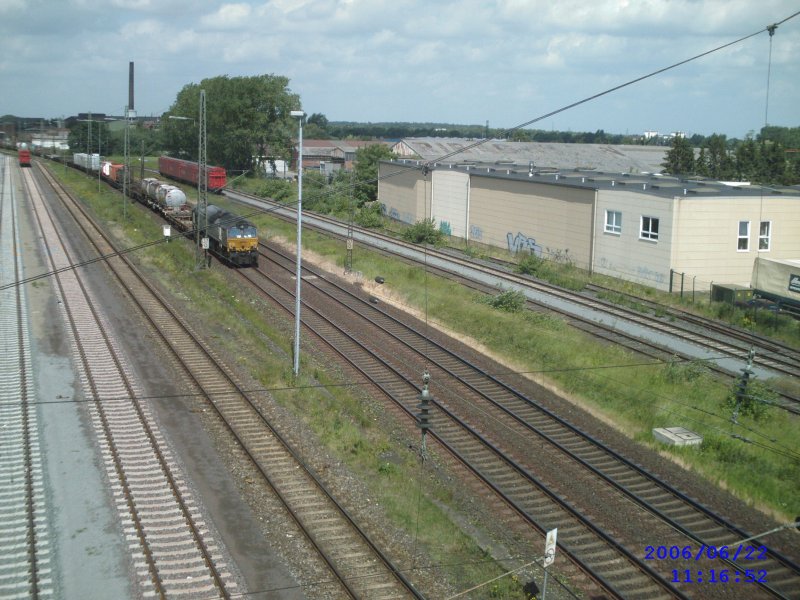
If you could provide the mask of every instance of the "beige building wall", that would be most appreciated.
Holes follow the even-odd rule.
[[[676,227],[681,236],[676,241],[673,258],[673,268],[702,283],[705,290],[713,283],[749,285],[755,260],[758,256],[775,259],[795,259],[800,257],[800,198],[771,195],[762,199],[758,197],[715,197],[711,198],[680,196],[675,198],[676,214]],[[759,235],[761,222],[769,222],[769,250],[759,250]],[[739,249],[739,225],[740,221],[749,221],[749,236],[746,250]]]
[[[672,210],[673,198],[655,196],[651,194],[606,189],[598,191],[597,214],[594,225],[595,243],[593,272],[633,281],[665,290],[669,288],[669,282],[674,228]],[[641,233],[642,217],[658,218],[658,240],[642,238]],[[613,211],[621,214],[620,230],[616,232],[606,231],[606,211]]]
[[[391,218],[408,224],[412,224],[429,217],[430,209],[426,200],[430,193],[430,184],[425,181],[420,170],[413,165],[405,165],[398,163],[380,162],[379,167],[378,201],[382,204],[385,214]]]
[[[483,176],[472,174],[470,179],[469,240],[507,249],[512,252],[529,251],[547,258],[568,258],[581,268],[588,268],[591,263],[591,238],[595,192],[593,189],[547,184],[525,180],[517,180]]]
[[[432,210],[431,214],[437,227],[446,234],[465,239],[468,226],[468,218],[470,183],[470,178],[468,174],[457,170],[444,169],[431,172],[432,188]]]

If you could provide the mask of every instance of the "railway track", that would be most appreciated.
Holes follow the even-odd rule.
[[[287,512],[332,574],[329,582],[315,583],[315,591],[356,598],[395,599],[423,597],[334,497],[322,480],[300,457],[284,436],[272,427],[255,400],[238,386],[233,375],[149,283],[145,281],[126,259],[120,257],[108,261],[113,272],[149,321],[188,378],[222,420],[229,431],[262,475],[265,482],[282,502]],[[91,235],[101,256],[114,254],[113,246],[96,227]],[[227,597],[231,592],[227,585],[221,588]]]
[[[680,312],[670,313],[674,321],[628,309],[615,303],[601,300],[511,272],[504,267],[460,257],[452,253],[431,248],[424,248],[374,231],[355,227],[359,241],[391,254],[398,255],[398,249],[403,249],[405,258],[418,263],[425,259],[427,268],[446,270],[452,273],[459,269],[468,270],[473,280],[477,275],[489,277],[500,282],[501,288],[518,287],[585,308],[607,314],[606,320],[615,318],[635,323],[647,329],[654,329],[715,353],[744,361],[750,348],[755,348],[755,363],[776,372],[795,377],[800,376],[800,353],[795,349],[776,343],[772,340],[707,320],[685,316]],[[324,215],[310,214],[304,220],[304,227],[321,231],[345,239],[347,234],[348,225]],[[254,206],[267,207],[271,215],[291,221],[294,217],[293,211],[265,199],[237,192],[225,192],[230,198]],[[707,325],[716,335],[709,335],[702,331]],[[666,308],[658,306],[657,313],[663,313]],[[547,302],[544,306],[551,307],[553,303]],[[443,268],[439,263],[449,265]]]
[[[637,304],[649,306],[649,313],[635,310],[582,293],[572,292],[533,278],[511,273],[506,264],[496,265],[462,258],[452,253],[429,248],[425,249],[373,231],[356,228],[361,242],[394,256],[401,256],[397,248],[404,249],[403,258],[424,265],[427,270],[461,282],[465,285],[485,293],[497,293],[498,288],[524,290],[528,296],[528,306],[537,310],[554,312],[564,316],[571,324],[601,339],[619,344],[658,360],[677,359],[688,361],[698,359],[697,353],[690,353],[680,348],[699,348],[708,369],[726,377],[736,377],[745,366],[751,347],[754,351],[754,366],[791,378],[800,377],[800,351],[766,338],[707,319],[644,301]],[[304,227],[342,238],[346,238],[347,226],[327,216],[315,214],[304,219]],[[271,215],[291,221],[294,214],[277,204],[237,192],[226,192],[232,199],[269,207]],[[776,389],[779,398],[776,407],[800,415],[800,399]],[[598,318],[583,317],[575,308],[602,316]],[[638,330],[627,333],[620,323],[626,323]],[[409,252],[417,257],[409,259]],[[599,286],[590,286],[596,291]]]
[[[218,548],[160,432],[147,403],[137,400],[141,395],[126,359],[109,333],[110,329],[80,271],[70,267],[74,264],[72,247],[62,241],[64,236],[32,173],[26,172],[25,178],[34,213],[55,279],[65,317],[72,334],[73,349],[85,392],[90,400],[89,413],[104,461],[107,474],[133,559],[135,584],[143,595],[164,598],[228,597],[238,589],[238,583],[218,554]],[[62,190],[59,195],[78,224],[91,238],[96,232]]]
[[[24,286],[10,284],[23,279],[17,213],[17,200],[12,180],[11,160],[3,155],[0,159],[0,319],[0,419],[0,445],[1,450],[0,469],[0,596],[4,598],[55,598],[46,492],[44,487],[42,458],[39,440],[39,419],[37,415],[31,358],[26,295]]]
[[[576,478],[586,477],[587,472],[635,506],[641,521],[664,529],[673,546],[734,545],[748,534],[603,445],[537,405],[521,393],[430,341],[427,337],[388,317],[363,298],[357,298],[343,288],[336,286],[322,274],[309,271],[308,283],[319,292],[324,287],[328,305],[332,301],[348,307],[335,328],[319,314],[334,315],[336,308],[317,309],[304,321],[404,409],[408,418],[412,416],[418,390],[409,384],[416,372],[409,365],[428,364],[440,392],[434,426],[440,442],[455,455],[461,456],[488,485],[499,488],[505,503],[526,515],[542,514],[541,504],[527,504],[539,465],[531,462],[527,445],[541,439],[552,449],[554,462],[567,458],[578,466]],[[760,564],[773,575],[761,591],[765,597],[790,598],[800,581],[800,569],[789,559],[773,551],[768,561]],[[575,555],[603,555],[597,546],[586,548],[580,541],[585,532],[578,533],[567,528],[565,547],[581,548]],[[603,574],[603,565],[583,564],[596,578],[620,594],[618,579]],[[290,312],[293,300],[290,281],[285,281],[283,292],[274,298]],[[291,274],[293,258],[286,256],[275,259]],[[360,326],[374,331],[356,336],[351,332]],[[745,570],[746,565],[726,563],[728,568]],[[307,291],[304,297],[309,310],[314,302]],[[636,597],[636,591],[626,588],[623,597]],[[695,565],[671,563],[672,567],[699,568]],[[649,572],[630,557],[639,573]],[[655,597],[652,587],[641,597]],[[631,574],[627,571],[623,579],[629,585]],[[521,446],[508,439],[526,440]],[[385,383],[388,378],[398,378],[396,383]],[[552,517],[551,525],[565,517]],[[547,518],[538,528],[548,527]],[[605,537],[600,531],[593,534],[599,538]]]

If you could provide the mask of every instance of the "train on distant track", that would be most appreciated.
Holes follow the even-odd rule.
[[[26,144],[23,143],[18,149],[18,159],[20,167],[31,167],[31,153]]]
[[[128,180],[128,193],[130,197],[160,214],[178,231],[190,237],[195,228],[195,223],[199,223],[202,236],[208,238],[209,250],[224,262],[238,266],[257,266],[258,231],[255,225],[242,217],[214,205],[208,205],[205,213],[201,210],[199,216],[180,187],[154,177],[144,177],[138,180],[130,176]],[[68,165],[84,172],[97,174],[109,184],[118,189],[124,186],[125,170],[122,164],[102,160],[98,154],[74,153],[71,160],[66,160]],[[199,172],[199,164],[170,157],[159,157],[159,174],[196,186]],[[226,173],[222,167],[210,166],[208,170],[208,191],[219,193],[226,184]],[[20,166],[30,166],[31,151],[22,145],[18,150]],[[62,163],[65,159],[57,154],[48,155],[45,148],[34,148],[33,153]],[[2,143],[3,147],[10,149],[14,147],[11,143]]]
[[[214,205],[208,205],[205,213],[201,210],[198,218],[197,211],[189,202],[184,192],[180,187],[154,177],[146,177],[139,180],[129,178],[129,196],[163,216],[177,230],[183,233],[192,232],[198,222],[203,237],[208,237],[210,251],[224,262],[238,266],[257,266],[258,233],[256,226],[249,221]],[[72,166],[86,172],[96,172],[111,185],[118,189],[123,188],[125,169],[122,164],[99,160],[100,156],[77,153],[73,155]],[[182,174],[190,179],[194,173],[194,185],[197,185],[198,164],[193,162],[194,168],[181,164]],[[214,184],[224,188],[224,169],[213,167],[222,170],[222,178],[218,173],[213,177]],[[162,162],[168,165],[177,158]],[[189,161],[178,161],[185,164]]]

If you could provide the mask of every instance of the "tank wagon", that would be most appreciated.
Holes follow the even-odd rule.
[[[20,167],[31,167],[31,154],[26,144],[22,144],[18,150],[18,159]]]
[[[208,205],[205,213],[201,207],[196,207],[192,212],[193,225],[200,230],[200,234],[209,238],[209,249],[216,255],[233,264],[240,266],[257,266],[257,252],[258,240],[256,226],[245,219],[214,205]]]
[[[199,171],[199,163],[163,156],[159,157],[159,170],[160,174],[173,179],[194,185],[198,185]],[[219,192],[226,186],[226,173],[224,168],[216,166],[207,166],[207,187],[209,191]]]
[[[189,218],[191,208],[187,202],[186,194],[178,187],[154,178],[145,178],[139,182],[140,196],[144,203],[159,212],[173,217],[177,219]]]

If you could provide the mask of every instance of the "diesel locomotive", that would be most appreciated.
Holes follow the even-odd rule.
[[[201,235],[209,238],[209,250],[214,254],[232,264],[239,266],[257,266],[258,258],[257,248],[258,244],[257,228],[253,224],[241,217],[214,205],[207,205],[207,209],[203,211],[202,207],[195,207],[192,211],[193,227],[200,230]]]

